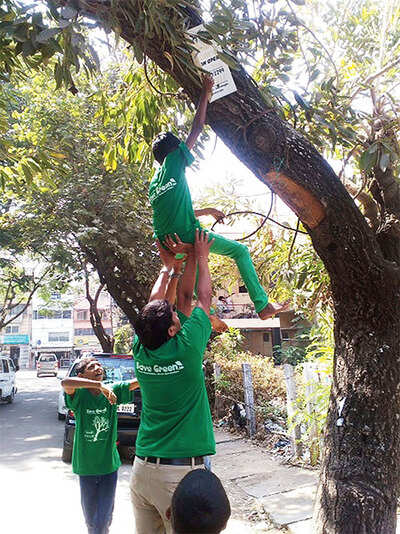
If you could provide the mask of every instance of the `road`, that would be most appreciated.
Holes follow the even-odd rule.
[[[0,525],[9,527],[16,533],[29,532],[33,534],[70,534],[74,532],[78,534],[86,532],[81,510],[78,477],[72,473],[71,466],[61,461],[64,423],[57,420],[57,399],[61,381],[53,377],[45,377],[37,378],[35,371],[22,370],[17,373],[17,382],[18,392],[12,405],[0,404],[0,481],[2,493],[0,508]],[[129,480],[131,467],[128,463],[120,467],[113,521],[109,534],[134,533],[134,522],[129,497]],[[234,513],[225,534],[246,534],[255,531],[236,514]],[[231,504],[234,511],[246,499],[230,493]]]
[[[82,533],[86,531],[81,511],[78,477],[72,473],[71,466],[62,462],[61,457],[64,423],[57,420],[57,399],[61,381],[53,377],[45,377],[37,378],[34,371],[21,370],[17,374],[18,393],[12,405],[0,404],[0,461],[2,497],[1,510],[2,524],[12,526],[13,532],[31,532],[35,534],[45,534],[49,533],[65,534],[73,532]],[[120,468],[114,517],[111,533],[133,532],[133,518],[129,498],[128,486],[131,465],[124,465]],[[6,522],[2,523],[5,516]]]

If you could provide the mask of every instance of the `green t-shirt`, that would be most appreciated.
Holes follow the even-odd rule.
[[[142,397],[142,408],[140,425],[136,443],[136,454],[140,456],[152,456],[166,458],[177,458],[215,454],[215,442],[211,416],[202,368],[203,356],[211,331],[211,325],[207,314],[200,308],[195,308],[190,317],[185,320],[180,331],[172,338],[156,350],[145,349],[136,336],[133,345],[136,376],[140,385]]]
[[[167,155],[162,165],[158,170],[151,182],[149,188],[149,197],[153,210],[153,226],[156,237],[162,241],[167,234],[177,233],[184,242],[194,242],[195,227],[200,227],[200,223],[196,218],[194,212],[190,192],[185,175],[185,169],[193,163],[194,159],[192,155],[184,142],[181,142],[177,149]]]
[[[93,395],[88,388],[77,388],[73,396],[64,393],[67,408],[74,411],[76,426],[74,438],[72,461],[73,472],[80,475],[102,475],[111,473],[118,469],[121,463],[116,444],[117,438],[117,405],[130,402],[133,394],[129,390],[129,382],[113,384],[112,389],[117,398],[117,404],[111,405],[103,394]]]

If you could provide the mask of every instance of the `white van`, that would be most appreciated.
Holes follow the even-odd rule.
[[[58,361],[56,355],[53,353],[44,353],[39,356],[37,363],[37,377],[45,375],[52,375],[57,377],[58,371]]]
[[[10,404],[13,402],[17,389],[15,382],[16,369],[13,362],[9,357],[0,355],[0,401],[6,401]]]

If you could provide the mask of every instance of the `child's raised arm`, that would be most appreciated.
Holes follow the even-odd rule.
[[[187,147],[191,150],[194,146],[204,126],[205,122],[207,108],[208,102],[212,92],[213,82],[214,84],[212,77],[208,75],[203,75],[203,84],[199,102],[193,122],[192,127],[186,142]]]

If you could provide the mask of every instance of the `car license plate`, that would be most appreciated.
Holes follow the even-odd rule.
[[[135,413],[135,404],[120,404],[117,409],[118,412],[123,413]]]

